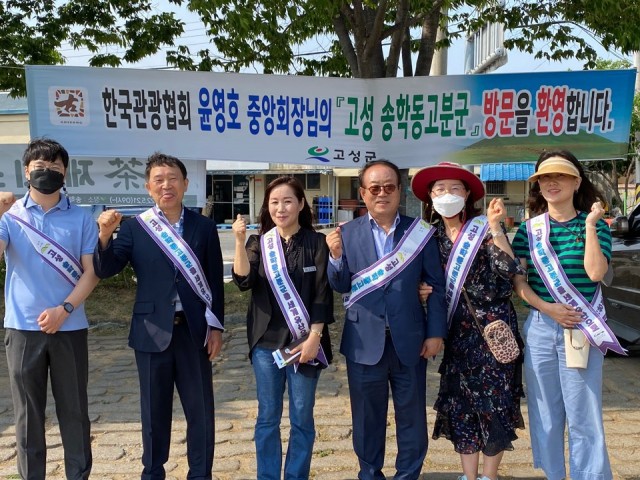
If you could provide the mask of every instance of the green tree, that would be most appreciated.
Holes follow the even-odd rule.
[[[188,7],[200,15],[211,36],[216,52],[207,49],[194,53],[185,47],[175,52],[172,61],[184,68],[199,68],[194,56],[223,69],[233,71],[249,67],[261,67],[268,73],[287,73],[295,71],[305,74],[337,75],[367,78],[423,75],[428,75],[435,49],[446,45],[453,39],[475,31],[488,21],[503,23],[508,33],[505,46],[533,53],[539,58],[558,60],[569,58],[584,60],[587,67],[594,68],[596,56],[592,43],[599,42],[606,48],[616,48],[626,53],[640,48],[640,3],[635,0],[539,0],[502,2],[494,0],[257,0],[192,0]],[[319,38],[330,43],[321,54],[311,57],[298,53],[307,50]],[[439,26],[448,32],[446,37],[437,43],[436,36]],[[585,40],[584,31],[595,37]]]
[[[586,162],[585,166],[589,173],[590,177],[601,189],[610,206],[623,208],[624,203],[618,188],[620,175],[625,179],[625,190],[629,199],[629,178],[635,170],[635,164],[634,159],[640,146],[635,132],[640,132],[640,93],[636,92],[631,113],[631,123],[628,156],[623,158],[594,162]],[[634,68],[629,60],[614,60],[596,59],[595,68],[599,70],[625,69]]]
[[[60,51],[63,44],[76,49],[86,48],[92,53],[88,65],[118,67],[124,62],[134,63],[166,46],[174,46],[167,54],[167,64],[183,70],[215,70],[236,71],[249,67],[268,73],[298,73],[310,75],[350,76],[364,78],[428,75],[435,50],[448,44],[454,39],[475,31],[488,21],[504,23],[507,34],[506,47],[534,53],[537,57],[557,60],[572,58],[583,60],[587,68],[595,67],[596,53],[591,44],[598,42],[608,49],[615,48],[625,53],[640,49],[640,1],[631,0],[351,0],[164,0],[198,14],[206,28],[212,47],[192,51],[188,45],[175,45],[185,26],[177,13],[156,11],[156,0],[6,0],[0,3],[0,88],[16,95],[25,93],[23,65],[28,64],[64,64],[65,60]],[[439,27],[447,33],[443,39],[436,41]],[[110,48],[124,53],[103,53]],[[594,38],[586,40],[585,31]]]
[[[155,53],[164,45],[173,45],[174,39],[183,33],[183,23],[171,13],[166,12],[154,13],[154,2],[150,0],[70,0],[62,2],[51,0],[8,0],[0,2],[0,90],[7,90],[16,96],[25,94],[24,64],[45,65],[65,64],[65,59],[60,52],[62,46],[66,41],[74,49],[87,48],[92,55],[88,63],[91,67],[118,66],[124,61],[135,62]],[[115,47],[124,52],[119,55],[104,52],[104,47]]]

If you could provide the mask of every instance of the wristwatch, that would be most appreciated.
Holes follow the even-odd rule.
[[[62,305],[65,311],[70,314],[73,312],[75,307],[69,302],[64,302]]]

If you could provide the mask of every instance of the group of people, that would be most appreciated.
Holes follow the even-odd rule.
[[[254,432],[258,480],[309,479],[315,432],[313,412],[320,372],[333,360],[328,325],[334,321],[333,292],[342,294],[346,315],[339,349],[346,361],[351,406],[353,447],[359,461],[359,480],[383,480],[389,392],[394,404],[397,445],[395,480],[418,480],[428,448],[426,364],[444,350],[432,438],[449,438],[460,457],[463,480],[497,480],[500,461],[524,425],[519,403],[524,395],[522,369],[524,364],[534,465],[552,480],[565,479],[564,433],[568,424],[570,478],[584,480],[612,479],[604,437],[601,396],[603,359],[596,337],[608,334],[599,285],[611,257],[611,239],[598,193],[575,157],[567,151],[544,152],[536,164],[530,203],[531,220],[521,224],[511,246],[502,224],[507,212],[501,200],[492,199],[484,216],[475,204],[485,196],[484,185],[473,173],[455,164],[443,163],[422,169],[412,178],[411,191],[425,204],[423,220],[400,215],[401,177],[398,167],[386,159],[369,162],[359,171],[359,192],[368,212],[325,235],[314,230],[312,210],[298,179],[280,176],[266,186],[257,235],[248,236],[243,216],[234,221],[235,252],[232,277],[240,290],[252,290],[247,315],[248,354],[255,374],[258,411]],[[22,199],[0,192],[0,251],[6,258],[5,346],[15,413],[19,476],[24,479],[45,479],[46,455],[44,416],[48,376],[54,395],[69,479],[88,479],[92,465],[87,397],[88,368],[87,321],[82,304],[98,282],[132,265],[138,282],[128,343],[134,350],[139,375],[143,453],[141,479],[163,479],[169,453],[173,391],[177,388],[187,422],[187,453],[190,479],[211,479],[214,449],[214,404],[211,363],[221,350],[224,327],[222,257],[215,223],[183,207],[182,200],[188,186],[187,172],[181,160],[157,152],[148,158],[145,184],[155,206],[126,223],[114,209],[101,213],[97,222],[68,200],[63,186],[68,163],[68,152],[54,140],[38,139],[31,142],[22,158],[29,190]],[[504,321],[521,351],[514,360],[502,364],[491,351],[484,329],[494,321]],[[280,427],[285,388],[288,392],[290,429],[284,467]],[[531,307],[521,338],[511,296],[513,290]],[[567,365],[568,349],[588,349],[588,363],[578,368]]]
[[[113,276],[131,263],[138,281],[128,344],[134,349],[139,378],[143,453],[141,479],[165,479],[164,465],[169,457],[173,396],[176,387],[187,421],[187,453],[190,479],[211,479],[214,453],[214,400],[211,362],[221,350],[224,319],[223,259],[215,223],[183,206],[182,201],[188,186],[186,166],[177,158],[156,152],[147,161],[145,186],[155,205],[132,221],[120,223],[122,215],[114,210],[102,212],[97,223],[89,213],[70,202],[63,185],[70,158],[65,148],[53,139],[36,139],[30,142],[23,156],[24,173],[30,188],[21,200],[6,192],[0,192],[0,252],[6,259],[5,302],[5,346],[14,408],[18,473],[21,479],[43,480],[46,476],[45,410],[49,377],[54,398],[63,448],[66,478],[76,480],[90,478],[92,460],[88,398],[88,323],[83,303],[101,278]],[[120,225],[116,239],[112,234]]]

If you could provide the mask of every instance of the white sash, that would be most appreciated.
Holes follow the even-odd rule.
[[[459,300],[460,295],[472,263],[475,258],[489,227],[487,216],[478,216],[465,223],[456,240],[450,253],[445,270],[447,283],[446,288],[447,313],[448,325],[450,325]]]
[[[261,246],[263,266],[270,286],[291,332],[294,341],[310,334],[310,316],[288,273],[279,233],[276,226],[261,236]],[[329,364],[321,346],[316,359],[325,365]],[[299,361],[294,364],[296,372]],[[317,365],[316,361],[309,364]]]
[[[198,259],[189,246],[175,230],[164,216],[158,214],[156,207],[153,207],[135,217],[139,223],[171,261],[176,268],[180,271],[196,294],[206,304],[205,317],[209,326],[224,330],[223,326],[212,311],[212,293]]]
[[[83,272],[80,262],[69,252],[65,248],[37,229],[32,224],[28,211],[20,201],[16,201],[6,213],[15,220],[27,236],[37,253],[41,256],[45,263],[49,265],[74,287],[76,286]]]
[[[423,220],[416,218],[400,240],[394,250],[380,259],[369,267],[354,275],[351,280],[351,293],[343,295],[344,307],[348,308],[361,298],[376,289],[380,288],[401,273],[422,250],[433,234],[435,230],[432,226]]]
[[[550,294],[557,303],[569,304],[582,314],[583,322],[577,326],[585,335],[589,342],[604,354],[609,349],[620,354],[626,354],[626,350],[622,348],[615,336],[606,324],[606,317],[600,284],[590,304],[569,280],[561,265],[559,260],[549,241],[550,227],[548,213],[544,213],[528,221],[527,230],[532,260],[539,274]]]

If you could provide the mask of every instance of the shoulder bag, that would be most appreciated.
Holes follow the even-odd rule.
[[[498,362],[503,363],[510,363],[516,360],[520,354],[520,350],[514,335],[509,325],[502,320],[495,320],[491,322],[484,328],[478,320],[476,312],[472,305],[465,289],[463,287],[462,291],[467,303],[469,309],[477,325],[491,352]]]

